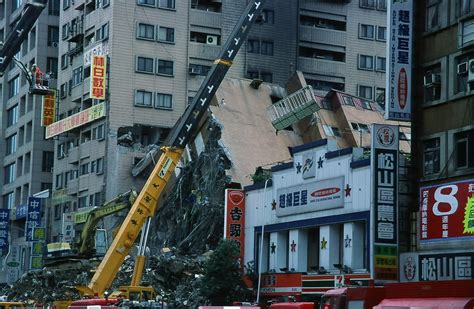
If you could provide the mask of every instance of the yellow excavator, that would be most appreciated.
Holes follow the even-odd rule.
[[[163,145],[169,145],[161,148],[161,156],[134,203],[102,261],[96,271],[88,286],[77,287],[83,296],[91,298],[73,302],[69,308],[76,308],[80,306],[115,305],[122,297],[131,300],[144,301],[154,296],[153,288],[140,286],[145,260],[144,253],[151,219],[157,211],[159,199],[170,180],[188,142],[194,138],[200,129],[205,115],[207,115],[209,105],[241,46],[246,39],[252,25],[261,14],[265,0],[249,1],[238,22],[223,46],[220,57],[214,61],[213,65],[193,100],[176,124]],[[109,296],[106,292],[110,287],[125,258],[133,246],[141,231],[139,253],[135,260],[135,265],[131,285],[120,287],[118,293],[114,293]],[[118,299],[110,296],[121,295]]]

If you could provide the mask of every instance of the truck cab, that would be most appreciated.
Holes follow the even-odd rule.
[[[382,287],[369,286],[371,287],[348,287],[333,289],[328,291],[323,295],[321,300],[320,309],[371,309],[379,303],[384,297],[385,289]]]

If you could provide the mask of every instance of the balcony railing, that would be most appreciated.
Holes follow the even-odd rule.
[[[273,125],[277,130],[281,130],[285,128],[318,111],[321,107],[317,104],[312,87],[309,85],[279,101],[266,109]]]

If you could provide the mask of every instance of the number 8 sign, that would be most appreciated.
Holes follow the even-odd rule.
[[[474,179],[420,188],[420,231],[419,235],[421,241],[450,239],[462,237],[470,237],[474,236]]]

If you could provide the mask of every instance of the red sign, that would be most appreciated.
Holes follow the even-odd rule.
[[[42,111],[41,124],[42,126],[46,126],[50,125],[55,122],[56,108],[56,92],[54,89],[53,93],[47,95],[43,97]]]
[[[244,235],[245,221],[245,195],[243,190],[226,189],[225,214],[224,236],[226,239],[230,239],[234,240],[239,244],[240,250],[240,259],[241,265],[243,268],[244,254],[244,245],[245,239]]]
[[[264,295],[300,295],[302,291],[302,273],[283,274],[279,274],[268,274],[262,275],[262,286],[260,292]]]
[[[474,236],[474,179],[471,179],[462,181],[420,188],[420,228],[421,226],[420,237],[421,241],[428,240],[434,240],[449,239],[468,236]]]
[[[336,187],[332,188],[327,188],[318,190],[311,193],[311,196],[316,197],[320,197],[332,195],[341,191],[341,189],[339,188],[335,188]]]
[[[94,55],[92,59],[91,72],[91,76],[90,83],[91,81],[90,90],[90,97],[96,99],[101,99],[101,100],[105,99],[105,95],[106,89],[105,85],[106,77],[106,60],[107,60],[106,56]]]

